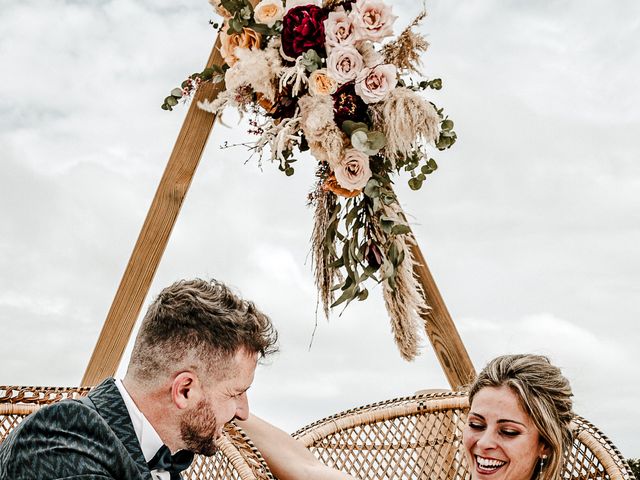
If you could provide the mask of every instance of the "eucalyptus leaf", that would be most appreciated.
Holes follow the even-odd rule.
[[[395,242],[392,242],[388,250],[387,255],[388,258],[394,266],[398,266],[398,257],[399,253],[397,245]]]
[[[395,224],[390,232],[394,235],[401,235],[410,233],[411,231],[410,227],[408,225],[400,224]]]
[[[369,265],[364,269],[363,273],[365,276],[370,277],[379,269],[379,267],[377,268]]]
[[[332,308],[348,300],[353,299],[356,287],[354,284],[352,287],[347,289],[343,291],[342,295],[334,302],[332,303],[330,307]]]
[[[165,104],[166,104],[170,107],[176,106],[178,104],[178,100],[173,96],[169,96],[165,98]]]
[[[171,94],[173,97],[180,98],[182,97],[182,89],[180,88],[173,88],[175,89],[171,90]]]
[[[429,82],[429,85],[432,89],[439,90],[442,88],[442,80],[438,78],[434,79]]]
[[[381,220],[380,223],[382,229],[384,233],[388,234],[387,235],[391,234],[392,228],[393,230],[394,223],[393,221],[387,220],[388,221]]]
[[[378,182],[372,179],[370,179],[364,189],[364,194],[370,198],[377,198],[380,194],[380,187]]]
[[[422,182],[418,180],[418,179],[414,177],[415,178],[411,178],[408,182],[409,187],[413,190],[415,191],[420,189],[422,185]]]
[[[396,290],[397,284],[395,277],[395,270],[393,274],[387,278],[386,277],[386,281],[389,286],[392,290]]]
[[[351,120],[345,120],[343,123],[341,128],[348,137],[351,137],[353,133],[358,130],[364,130],[366,133],[368,130],[368,124],[361,122],[355,122]]]
[[[385,136],[383,132],[377,131],[372,131],[367,134],[368,138],[370,144],[372,149],[380,150],[386,145],[387,141]]]
[[[452,120],[448,119],[447,119],[443,121],[441,125],[442,130],[447,131],[448,131],[452,130],[454,126],[454,122]]]
[[[388,206],[395,202],[396,198],[395,196],[386,194],[382,194],[381,197],[382,202],[387,206]]]
[[[368,143],[368,138],[366,130],[355,130],[351,135],[351,143],[354,148],[365,153],[369,150]]]
[[[395,270],[392,263],[387,259],[386,258],[381,267],[381,278],[382,280],[386,280],[391,277],[395,274]]]

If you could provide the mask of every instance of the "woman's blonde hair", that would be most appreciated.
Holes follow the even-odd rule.
[[[565,451],[569,451],[572,444],[572,436],[570,424],[573,417],[572,406],[572,392],[569,382],[562,374],[559,368],[552,365],[547,357],[533,354],[522,354],[500,356],[490,361],[480,373],[468,392],[471,405],[476,394],[483,388],[507,386],[516,394],[522,407],[531,418],[539,433],[541,440],[548,448],[549,452],[541,470],[539,462],[534,474],[538,474],[540,480],[559,480],[564,462]]]

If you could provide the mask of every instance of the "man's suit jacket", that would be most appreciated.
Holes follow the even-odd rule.
[[[67,400],[45,407],[30,415],[0,444],[0,480],[67,479],[77,479],[152,480],[151,475],[141,450],[126,407],[113,379],[108,379],[91,391],[89,396],[95,408],[75,400]]]

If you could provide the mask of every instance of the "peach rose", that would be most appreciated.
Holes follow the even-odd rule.
[[[231,66],[239,60],[235,55],[235,49],[238,48],[249,49],[256,48],[260,48],[261,45],[262,35],[249,28],[243,28],[242,33],[237,33],[227,34],[226,32],[227,28],[225,24],[220,34],[221,44],[220,52],[227,65]]]
[[[326,69],[318,69],[311,73],[309,80],[309,90],[312,95],[331,95],[336,92],[338,84],[336,80],[329,75]]]
[[[365,103],[369,104],[379,102],[385,99],[390,92],[397,86],[397,68],[392,64],[384,64],[369,68],[364,68],[357,76],[355,86],[355,92]]]
[[[284,7],[281,0],[263,0],[258,4],[257,4],[254,10],[254,18],[257,23],[265,24],[272,28],[276,21],[282,20],[284,13]]]
[[[365,154],[353,148],[345,150],[345,155],[342,161],[334,171],[336,179],[340,186],[348,190],[360,190],[364,188],[372,175],[369,164],[369,157]]]

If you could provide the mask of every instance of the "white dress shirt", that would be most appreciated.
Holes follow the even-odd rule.
[[[127,409],[143,454],[146,461],[149,462],[155,455],[159,448],[163,445],[163,441],[150,423],[139,409],[131,397],[120,379],[116,379],[115,383],[123,399]],[[154,480],[170,480],[170,473],[164,470],[152,470],[151,475]]]

